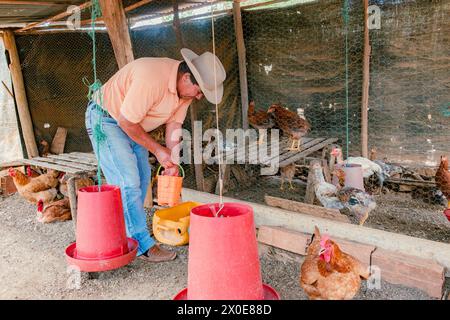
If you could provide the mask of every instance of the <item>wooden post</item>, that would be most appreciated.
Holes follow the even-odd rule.
[[[204,181],[204,177],[202,161],[201,147],[202,143],[202,139],[201,134],[198,138],[195,131],[195,122],[197,119],[197,112],[196,107],[197,103],[193,102],[190,107],[191,129],[192,138],[193,146],[193,155],[192,159],[194,163],[194,166],[196,182],[197,190],[201,191],[205,191]]]
[[[13,31],[9,30],[5,30],[3,34],[3,39],[5,47],[9,54],[10,60],[9,68],[11,73],[14,90],[22,132],[27,152],[28,158],[38,157],[39,155],[37,145],[35,139],[31,117],[27,100],[23,76],[18,52]]]
[[[362,94],[361,117],[361,153],[363,157],[368,157],[368,111],[369,91],[370,69],[370,61],[371,47],[369,43],[368,15],[368,0],[363,0],[364,4],[364,46],[363,69],[363,87]]]
[[[115,1],[99,0],[101,7],[103,16],[114,51],[119,69],[134,60],[131,40],[122,0]]]
[[[67,181],[68,192],[70,205],[73,224],[74,231],[76,234],[77,216],[77,198],[76,181],[76,177],[70,177]]]
[[[242,121],[243,129],[248,129],[248,89],[247,79],[246,60],[246,55],[244,39],[241,14],[240,0],[233,0],[233,10],[234,24],[238,56],[239,68],[239,74],[241,95],[242,113]]]

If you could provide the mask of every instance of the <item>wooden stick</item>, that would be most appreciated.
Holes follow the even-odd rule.
[[[368,112],[369,92],[370,70],[370,59],[371,47],[369,43],[368,15],[368,0],[363,0],[364,6],[364,45],[363,68],[363,88],[362,93],[361,116],[361,153],[363,157],[368,157]]]
[[[74,232],[76,235],[77,215],[77,198],[76,181],[76,177],[72,177],[68,179],[67,183],[69,199],[73,224]]]
[[[15,99],[15,98],[12,92],[5,83],[4,81],[1,81],[4,87],[10,96],[14,99]]]
[[[243,31],[242,22],[240,1],[233,1],[233,12],[235,33],[238,56],[239,73],[240,87],[241,93],[242,115],[242,125],[244,130],[248,129],[248,104],[249,104],[247,76],[246,63],[246,52]]]
[[[107,27],[109,36],[112,44],[119,69],[135,59],[132,48],[131,38],[129,32],[128,26],[124,10],[122,0],[113,2],[105,0],[99,0],[103,15],[104,20]]]
[[[3,37],[5,48],[8,51],[11,63],[9,67],[11,73],[18,111],[19,117],[28,157],[34,157],[39,156],[37,145],[35,139],[32,122],[27,99],[21,65],[13,31],[11,30],[6,30]]]

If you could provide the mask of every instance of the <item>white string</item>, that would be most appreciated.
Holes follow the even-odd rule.
[[[223,201],[223,189],[222,166],[222,142],[220,138],[219,121],[219,113],[217,101],[218,100],[217,91],[217,77],[216,64],[214,60],[214,70],[215,92],[215,99],[216,121],[216,141],[218,148],[218,155],[219,177],[219,210],[213,214],[217,217],[220,212],[224,206]],[[211,12],[212,34],[213,50],[214,58],[216,55],[215,39],[214,16],[214,4],[211,4]]]

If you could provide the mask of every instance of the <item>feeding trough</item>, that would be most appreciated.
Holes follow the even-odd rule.
[[[129,263],[135,258],[138,246],[138,242],[131,238],[127,238],[126,233],[120,189],[119,187],[110,185],[102,185],[99,190],[99,186],[92,186],[81,188],[78,192],[78,211],[76,237],[76,242],[69,245],[66,249],[66,259],[69,264],[77,266],[81,271],[88,272],[97,272],[110,270],[119,268]]]
[[[188,287],[177,294],[173,299],[180,300],[280,300],[279,294],[272,288],[262,283],[252,206],[236,203],[224,203],[222,209],[218,203],[198,206],[191,210],[190,225],[190,238],[188,272]]]

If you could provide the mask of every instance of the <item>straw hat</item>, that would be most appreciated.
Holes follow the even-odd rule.
[[[223,83],[226,78],[226,73],[224,68],[218,57],[210,52],[206,52],[199,56],[191,50],[186,48],[181,49],[181,54],[192,72],[192,73],[199,85],[204,95],[208,101],[214,104],[222,102],[223,92]],[[216,77],[214,73],[214,63],[215,67]],[[216,87],[217,89],[217,102],[216,99]]]

